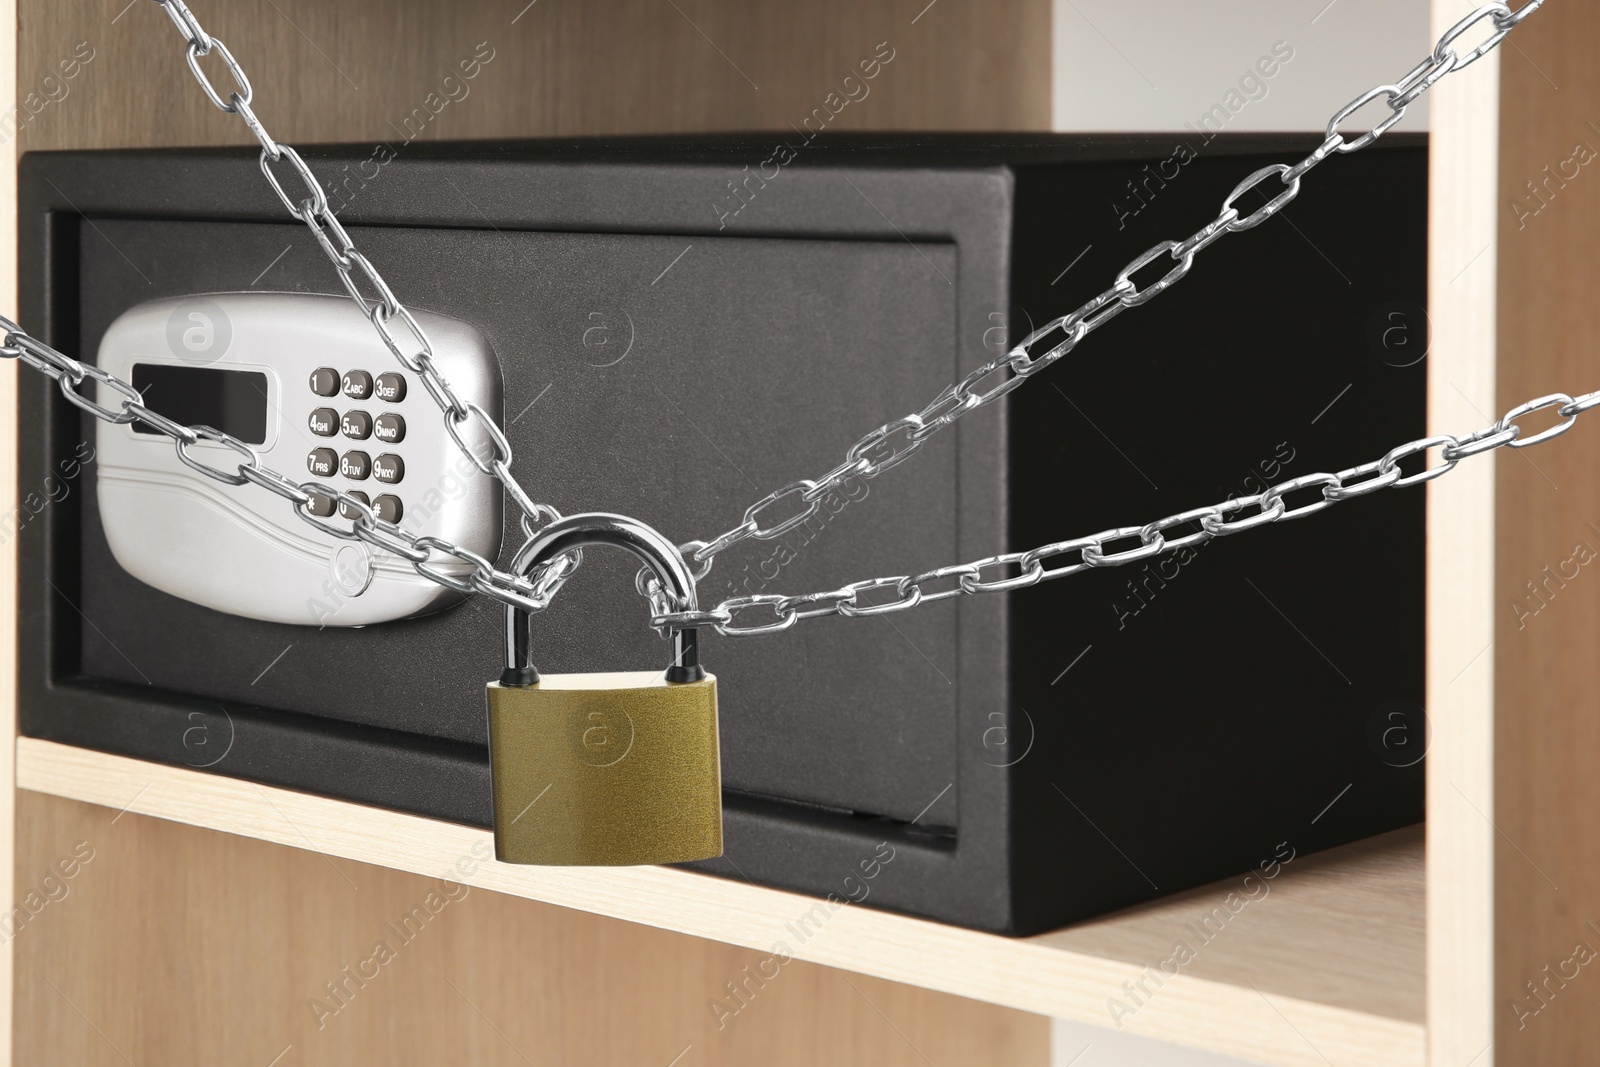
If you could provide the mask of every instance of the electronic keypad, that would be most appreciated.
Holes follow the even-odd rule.
[[[130,309],[112,324],[100,345],[98,365],[138,388],[147,407],[181,424],[212,426],[255,448],[265,466],[292,479],[325,483],[366,501],[377,517],[493,558],[499,550],[502,523],[500,487],[457,448],[422,383],[396,360],[352,302],[344,297],[267,293],[223,293],[148,302]],[[358,626],[433,612],[455,604],[463,595],[418,575],[406,560],[361,541],[341,540],[302,521],[290,503],[254,485],[228,486],[181,463],[170,439],[136,423],[98,425],[98,500],[107,539],[118,564],[143,582],[181,598],[230,614],[277,622],[321,626]],[[416,317],[430,337],[435,364],[459,397],[498,417],[501,407],[501,373],[489,344],[472,325],[419,311]],[[217,467],[239,456],[226,446],[203,440],[188,447]],[[336,509],[332,497],[318,495],[306,511],[331,520]],[[431,566],[458,577],[471,565],[449,559]]]

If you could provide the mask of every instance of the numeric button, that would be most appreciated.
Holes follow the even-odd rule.
[[[344,394],[352,399],[361,400],[367,399],[372,395],[373,383],[372,376],[364,370],[350,370],[345,373],[342,380]]]
[[[375,430],[377,439],[385,443],[397,443],[403,440],[405,436],[405,423],[403,417],[397,414],[386,413],[378,416],[375,421]]]
[[[330,397],[336,395],[340,385],[340,376],[333,368],[321,367],[313,371],[310,377],[310,388],[316,396]]]
[[[341,422],[341,428],[344,436],[352,439],[363,440],[369,437],[373,430],[373,419],[366,411],[355,409],[345,413]]]
[[[375,515],[382,521],[392,524],[398,523],[403,515],[403,508],[400,499],[394,495],[384,494],[374,499],[372,506]]]
[[[336,412],[330,408],[316,408],[310,415],[308,422],[310,431],[316,435],[326,437],[333,436],[338,430],[339,418]]]
[[[341,501],[337,507],[342,518],[349,520],[356,520],[361,513]],[[363,505],[370,505],[371,501],[365,493],[358,491],[348,491],[345,495],[358,501]]]
[[[404,376],[395,372],[387,372],[378,376],[376,380],[376,394],[380,400],[391,403],[397,403],[405,399],[407,388]]]
[[[316,477],[331,477],[337,468],[339,463],[337,455],[333,449],[325,448],[316,448],[308,456],[307,465],[309,472]]]
[[[374,467],[374,473],[378,481],[389,484],[399,483],[404,475],[404,463],[399,455],[389,454],[383,454],[377,457]]]
[[[335,508],[335,498],[322,494],[313,492],[308,494],[310,499],[305,508],[311,515],[324,518],[333,515]]]
[[[357,450],[345,452],[340,461],[340,473],[345,477],[352,480],[365,480],[371,474],[372,466],[370,456],[365,452]]]

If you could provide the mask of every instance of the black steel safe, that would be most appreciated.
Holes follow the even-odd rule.
[[[908,413],[1030,329],[1098,294],[1137,253],[1208,223],[1231,188],[1257,167],[1300,158],[1316,136],[837,136],[797,144],[776,164],[781,136],[359,146],[306,150],[342,220],[408,305],[472,322],[499,354],[507,429],[531,494],[564,510],[631,513],[679,542],[718,534],[773,488],[833,469],[863,432]],[[775,637],[701,639],[721,694],[727,855],[702,870],[1005,933],[1035,932],[1422,819],[1423,495],[1415,491],[1382,492],[1314,517],[1007,594],[959,598],[880,618],[811,620]],[[1260,491],[1273,481],[1365,463],[1424,432],[1426,142],[1394,134],[1367,151],[1323,163],[1282,217],[1213,245],[1171,292],[1118,318],[1003,403],[969,416],[805,527],[724,553],[700,587],[703,603],[742,593],[800,593],[1032,547]],[[502,611],[482,598],[433,616],[355,629],[296,627],[223,615],[142,586],[114,562],[99,522],[92,460],[66,484],[55,473],[94,429],[38,375],[22,380],[21,485],[64,484],[8,519],[19,533],[22,733],[477,825],[491,821],[482,686],[498,673]],[[31,153],[22,161],[22,324],[75,358],[92,361],[104,330],[126,308],[158,297],[245,290],[341,293],[337,278],[304,228],[288,218],[244,150]],[[533,630],[540,666],[556,671],[646,669],[664,660],[627,557],[596,551]],[[209,724],[212,749],[194,750],[195,724]],[[508,517],[502,562],[522,540]]]

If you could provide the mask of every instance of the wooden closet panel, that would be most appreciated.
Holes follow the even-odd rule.
[[[14,830],[15,762],[9,757],[16,731],[15,684],[16,612],[16,548],[13,540],[0,548],[0,743],[7,755],[0,759],[0,855],[14,855]],[[0,313],[17,308],[17,284],[15,239],[17,212],[15,139],[0,148]],[[15,35],[9,30],[16,22],[15,0],[0,0],[0,115],[9,114],[15,102]],[[9,1042],[3,1039],[10,1034],[14,969],[11,954],[0,949],[0,1067],[10,1067]],[[8,514],[15,505],[17,452],[15,437],[10,433],[0,435],[0,514]],[[12,360],[0,369],[0,412],[15,412],[17,403],[16,369]],[[0,890],[0,913],[9,912],[12,904],[9,888]]]
[[[18,899],[37,892],[37,911],[13,937],[19,971],[15,1062],[101,1067],[245,1064],[303,1067],[399,1064],[715,1066],[856,1063],[918,1067],[928,1062],[1042,1066],[1047,1060],[1048,1022],[1041,1017],[686,936],[349,861],[24,791],[19,794]],[[728,990],[742,984],[743,1007]]]
[[[1600,779],[1600,458],[1600,429],[1591,418],[1550,444],[1497,458],[1496,737],[1495,741],[1496,911],[1495,1063],[1502,1067],[1593,1062],[1600,1040]],[[1600,45],[1600,8],[1591,3],[1552,3],[1522,25],[1502,60],[1498,329],[1500,409],[1556,390],[1578,393],[1600,388],[1600,251],[1600,108],[1600,71],[1593,58]],[[1524,437],[1556,420],[1547,413],[1527,418]]]
[[[196,0],[192,8],[208,31],[223,39],[253,80],[256,110],[273,134],[289,142],[383,141],[397,145],[415,130],[426,139],[760,130],[788,131],[827,102],[864,59],[893,55],[873,80],[847,87],[857,97],[826,124],[829,129],[1049,130],[1050,122],[1050,10],[1048,0],[979,4],[964,0],[831,0],[801,4],[777,0],[534,0],[454,0]],[[64,99],[41,112],[23,139],[23,149],[251,143],[241,123],[214,110],[191,80],[176,30],[150,0],[21,0],[19,79],[24,92],[82,47],[94,53]],[[443,84],[482,45],[492,56],[471,81]],[[227,72],[213,56],[203,62],[222,93],[227,93]],[[414,109],[423,109],[429,121],[405,124]]]

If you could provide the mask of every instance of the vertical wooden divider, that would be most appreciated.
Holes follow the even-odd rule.
[[[1500,1067],[1592,1063],[1600,1051],[1600,600],[1600,425],[1584,415],[1570,432],[1549,444],[1501,454],[1497,461],[1494,624],[1495,708],[1493,816],[1495,827],[1494,995],[1495,1061]],[[1600,8],[1593,3],[1551,2],[1514,34],[1516,48],[1502,51],[1498,216],[1498,410],[1559,390],[1574,394],[1600,389],[1600,68]],[[1548,411],[1522,419],[1525,437],[1559,421]]]
[[[1427,484],[1427,710],[1431,720],[1427,792],[1427,861],[1428,1023],[1430,1067],[1486,1067],[1493,1032],[1491,1012],[1494,831],[1487,818],[1493,804],[1494,657],[1493,653],[1494,461],[1466,462],[1448,477]],[[1496,169],[1499,70],[1507,49],[1500,49],[1431,90],[1429,295],[1431,322],[1428,425],[1432,434],[1463,432],[1493,421],[1499,411],[1495,394]],[[1435,37],[1460,19],[1466,9],[1460,0],[1434,0]]]

